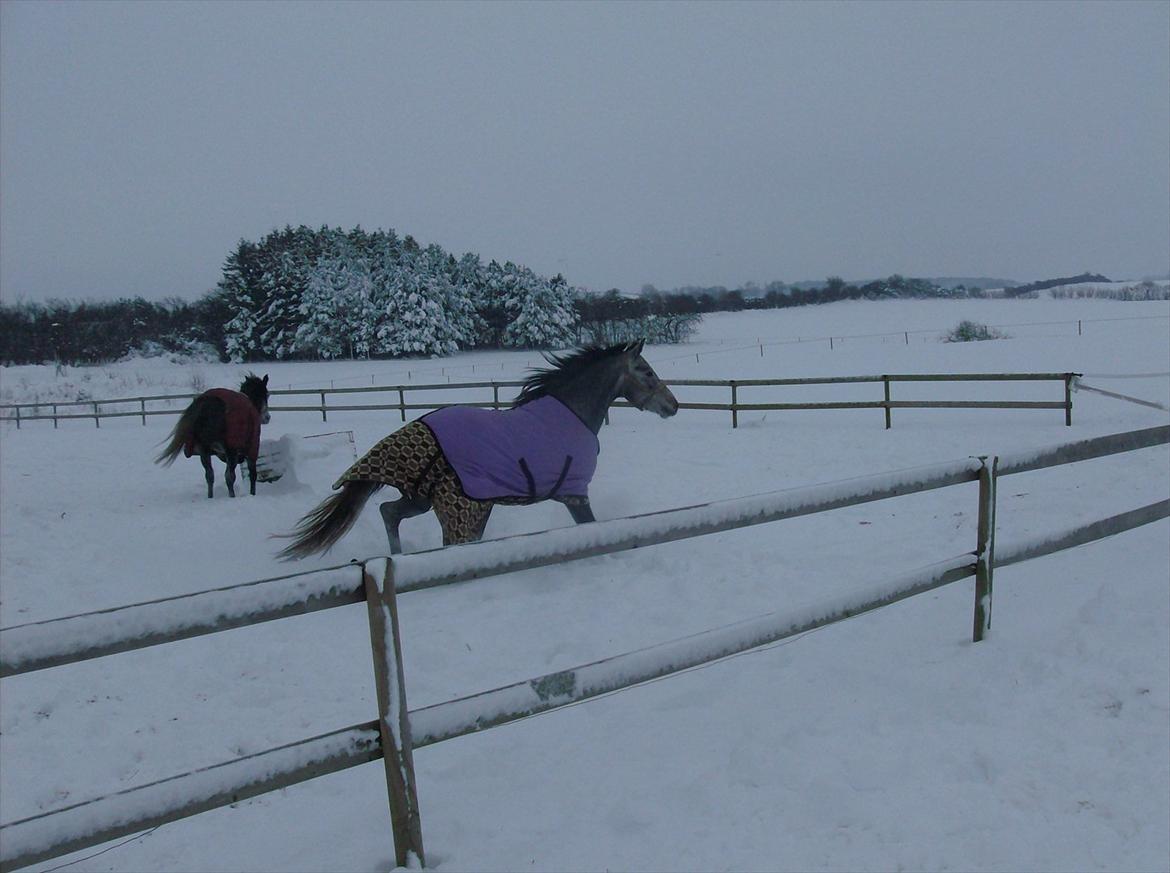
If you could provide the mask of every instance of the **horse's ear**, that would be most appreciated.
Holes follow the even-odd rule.
[[[265,374],[263,378],[263,383],[266,387],[267,386],[269,379],[269,378],[268,374]]]
[[[640,356],[642,353],[645,341],[645,339],[640,339],[635,343],[633,350],[635,355]]]

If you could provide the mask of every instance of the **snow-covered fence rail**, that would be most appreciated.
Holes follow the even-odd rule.
[[[369,614],[379,710],[378,720],[103,797],[0,825],[0,870],[19,867],[382,757],[386,771],[397,864],[406,864],[412,854],[425,863],[411,750],[558,707],[805,632],[971,576],[976,576],[974,637],[979,640],[990,626],[993,568],[1045,555],[1170,516],[1168,499],[1035,540],[995,547],[995,484],[998,477],[1170,443],[1170,425],[997,457],[970,459],[821,486],[785,491],[388,559],[383,558],[113,610],[0,630],[0,671],[11,675],[247,624],[365,600]],[[625,550],[968,482],[979,481],[979,524],[975,550],[802,610],[773,614],[413,711],[407,708],[396,608],[396,596],[414,590]]]
[[[85,614],[0,629],[0,678],[212,633],[363,601],[365,594],[358,564],[347,565],[281,576]]]
[[[730,393],[729,402],[680,402],[679,409],[727,411],[731,414],[732,427],[738,427],[740,412],[846,409],[884,409],[886,429],[892,427],[892,410],[940,408],[1050,409],[1064,411],[1066,425],[1071,425],[1073,387],[1078,373],[987,373],[981,374],[892,374],[792,379],[751,379],[738,380],[664,379],[670,387],[726,388]],[[329,412],[372,411],[397,411],[404,423],[408,412],[431,410],[447,404],[433,399],[409,403],[407,393],[492,390],[491,399],[473,400],[459,399],[451,403],[497,409],[511,402],[500,398],[500,389],[521,387],[522,381],[480,381],[476,382],[367,386],[346,388],[278,389],[271,391],[273,412],[306,412],[319,414],[327,422]],[[172,402],[191,400],[196,394],[174,394],[100,400],[0,404],[0,416],[21,426],[24,421],[52,420],[56,428],[61,420],[92,419],[99,428],[102,418],[140,417],[144,426],[149,416],[176,415],[183,410]],[[1064,384],[1063,400],[1047,401],[999,400],[892,400],[891,387],[894,383],[1058,381]],[[748,388],[859,384],[882,383],[884,398],[864,401],[776,402],[740,402],[739,391]],[[390,396],[390,402],[329,403],[330,396],[353,397],[372,394]],[[318,402],[283,404],[275,398],[313,397]],[[146,403],[167,402],[167,408],[148,408]],[[85,412],[61,412],[62,408],[84,407]],[[136,408],[107,411],[116,406]],[[629,403],[617,402],[616,407],[629,407]]]

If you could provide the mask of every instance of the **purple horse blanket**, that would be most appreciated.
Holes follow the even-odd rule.
[[[596,467],[599,444],[597,436],[567,407],[554,397],[545,396],[502,412],[470,407],[448,407],[428,414],[420,419],[432,432],[459,479],[464,492],[468,497],[478,500],[513,498],[530,501],[544,500],[556,496],[585,496]]]

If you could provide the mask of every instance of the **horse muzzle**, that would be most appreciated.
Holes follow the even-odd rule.
[[[670,390],[661,384],[647,399],[645,403],[641,408],[646,411],[654,412],[664,419],[674,416],[677,412],[679,407],[678,401]]]

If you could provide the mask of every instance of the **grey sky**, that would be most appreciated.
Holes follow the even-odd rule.
[[[229,248],[283,225],[390,227],[453,251],[516,261],[596,290],[818,278],[828,275],[990,275],[1027,280],[1092,270],[1127,278],[1170,270],[1170,3],[657,3],[413,4],[4,2],[0,8],[0,292],[5,300],[128,295],[196,297],[214,286]]]

